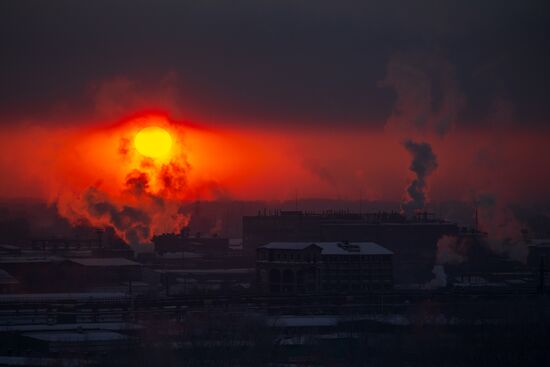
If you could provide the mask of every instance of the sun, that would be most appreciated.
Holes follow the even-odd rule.
[[[143,155],[152,158],[161,158],[166,157],[170,153],[172,146],[172,138],[166,130],[157,126],[150,126],[140,130],[136,135],[134,139],[134,144],[138,152]]]

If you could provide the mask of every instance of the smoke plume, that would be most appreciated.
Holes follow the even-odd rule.
[[[120,208],[108,199],[105,194],[92,187],[85,192],[83,198],[88,216],[94,220],[110,224],[130,245],[136,245],[148,242],[148,239],[151,235],[151,217],[145,210],[127,205],[122,205]]]
[[[147,248],[141,246],[149,244],[152,236],[163,233],[177,233],[189,222],[189,216],[182,209],[182,200],[186,199],[190,192],[188,176],[191,168],[184,153],[177,150],[168,160],[158,160],[139,155],[124,132],[120,131],[121,136],[113,146],[113,153],[109,156],[112,161],[103,163],[102,170],[92,175],[97,180],[95,184],[80,187],[70,187],[63,190],[55,200],[60,215],[68,220],[74,225],[82,224],[87,226],[113,228],[116,234],[135,249],[140,251]],[[107,176],[104,171],[110,167],[120,176]],[[179,138],[176,130],[172,128],[173,138]]]
[[[426,194],[427,178],[434,172],[438,165],[436,156],[433,152],[430,144],[426,143],[416,143],[411,140],[407,140],[402,144],[412,156],[412,161],[409,169],[415,173],[416,177],[410,184],[407,189],[408,200],[402,204],[402,209],[405,214],[409,216],[414,213],[415,210],[423,209],[426,201]]]
[[[443,288],[447,286],[447,275],[444,269],[444,265],[434,265],[432,272],[434,274],[434,278],[432,279],[428,282],[423,285],[424,290],[425,289],[432,289]]]
[[[401,53],[393,54],[388,63],[385,78],[379,86],[391,88],[395,91],[397,98],[394,109],[386,122],[386,128],[391,130],[423,133],[433,132],[441,137],[453,130],[458,115],[464,104],[464,98],[458,87],[455,68],[444,56],[436,53]]]
[[[460,237],[444,235],[438,240],[437,245],[436,263],[440,265],[445,264],[459,264],[464,262],[467,258],[469,247],[467,244],[465,239]]]
[[[143,250],[142,245],[149,244],[153,235],[168,232],[178,233],[188,222],[189,216],[181,211],[181,206],[178,200],[164,197],[157,193],[152,192],[147,173],[136,171],[129,172],[126,182],[126,187],[119,196],[110,194],[98,187],[93,186],[88,188],[81,194],[65,194],[58,201],[59,213],[74,224],[85,224],[98,227],[112,227],[118,235],[136,250]],[[165,170],[161,171],[166,174]]]

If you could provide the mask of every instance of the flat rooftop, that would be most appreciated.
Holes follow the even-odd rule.
[[[406,225],[423,224],[429,223],[433,225],[456,225],[456,223],[450,222],[438,217],[433,213],[425,212],[419,212],[412,216],[408,217],[397,211],[363,212],[352,212],[345,210],[330,210],[319,212],[312,212],[296,210],[287,211],[273,210],[265,211],[259,211],[257,215],[250,215],[242,217],[245,219],[261,218],[269,220],[277,218],[281,219],[290,218],[309,218],[319,220],[323,222],[330,221],[338,223],[353,223],[390,224],[402,224]]]
[[[130,296],[121,292],[88,292],[86,293],[41,293],[19,294],[0,294],[0,303],[4,302],[40,302],[63,301],[80,301],[103,300],[122,299],[126,299]]]
[[[12,256],[8,257],[0,257],[0,264],[15,264],[36,263],[50,263],[54,261],[61,261],[63,258],[52,256]]]
[[[111,267],[116,266],[141,266],[141,264],[137,262],[123,258],[70,258],[69,261],[85,266]]]
[[[528,244],[531,247],[550,247],[550,239],[533,239],[529,241]]]
[[[19,284],[19,281],[17,279],[7,272],[1,269],[0,270],[0,285],[14,285]]]
[[[86,331],[84,332],[34,332],[22,333],[23,336],[47,342],[66,342],[70,343],[93,342],[103,342],[127,340],[127,336],[119,333],[108,331]]]
[[[324,255],[391,255],[393,252],[373,242],[351,242],[347,243],[341,242],[272,242],[258,248],[289,250],[302,250],[310,246],[316,246],[321,248],[321,254]]]
[[[218,275],[216,274],[224,275],[228,275],[233,274],[231,275],[244,274],[251,274],[255,272],[255,268],[234,268],[232,269],[176,269],[162,270],[162,272],[167,273],[182,274],[205,275]]]

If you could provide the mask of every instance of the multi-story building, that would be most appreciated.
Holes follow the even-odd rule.
[[[280,294],[360,292],[389,289],[393,288],[392,252],[375,243],[365,242],[358,243],[340,242],[273,242],[257,248],[257,260],[256,265],[258,285],[261,292],[269,294]]]
[[[457,224],[437,219],[427,213],[420,213],[413,218],[407,218],[397,212],[363,213],[334,212],[308,213],[298,211],[272,213],[260,213],[256,216],[243,216],[243,250],[251,254],[260,246],[273,242],[325,242],[346,240],[352,242],[372,242],[382,245],[395,253],[393,260],[396,283],[424,283],[432,278],[432,269],[436,260],[437,242],[444,235],[459,235],[461,230]]]
[[[546,271],[550,270],[550,239],[527,239],[528,250],[527,265],[533,269],[538,270],[542,267]]]
[[[526,241],[528,245],[528,249],[527,264],[533,273],[534,273],[537,285],[539,291],[544,292],[548,292],[550,289],[550,239],[528,239]]]

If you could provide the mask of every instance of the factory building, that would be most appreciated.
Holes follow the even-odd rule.
[[[527,264],[534,275],[536,280],[538,291],[546,293],[550,292],[550,239],[528,239],[528,251]]]
[[[185,235],[167,234],[162,234],[153,238],[154,247],[156,252],[160,254],[182,252],[189,252],[203,255],[209,257],[225,257],[229,249],[229,239],[216,236],[208,237],[202,236],[199,234],[193,237]]]
[[[423,283],[431,279],[433,265],[436,259],[437,242],[444,235],[458,235],[461,230],[457,224],[441,220],[428,213],[419,213],[413,218],[407,218],[396,212],[364,213],[335,212],[309,213],[298,211],[283,211],[271,213],[259,213],[255,216],[243,216],[243,251],[253,254],[258,247],[271,242],[325,242],[346,240],[352,242],[372,242],[382,245],[394,253],[394,275],[397,283]]]
[[[528,252],[527,263],[529,267],[535,270],[539,270],[541,265],[545,271],[550,271],[550,239],[531,239],[527,241],[528,248]]]
[[[108,285],[116,285],[127,284],[130,282],[140,281],[142,278],[142,264],[123,258],[70,258],[63,265],[63,270],[66,275],[71,281],[75,288],[81,287],[94,287]]]
[[[13,280],[17,280],[17,291],[31,292],[58,291],[62,290],[60,284],[66,279],[61,277],[60,271],[63,260],[62,258],[51,256],[0,256],[0,271],[4,274],[3,278],[9,282]],[[7,287],[2,291],[8,293],[12,291],[11,287]]]
[[[17,279],[7,272],[1,269],[0,270],[0,294],[6,293],[10,293],[15,292],[19,289],[20,285],[19,281]]]
[[[257,259],[256,266],[258,285],[260,291],[265,294],[296,294],[319,293],[364,292],[391,289],[393,284],[392,252],[375,243],[365,242],[358,243],[340,242],[273,242],[257,248]]]

